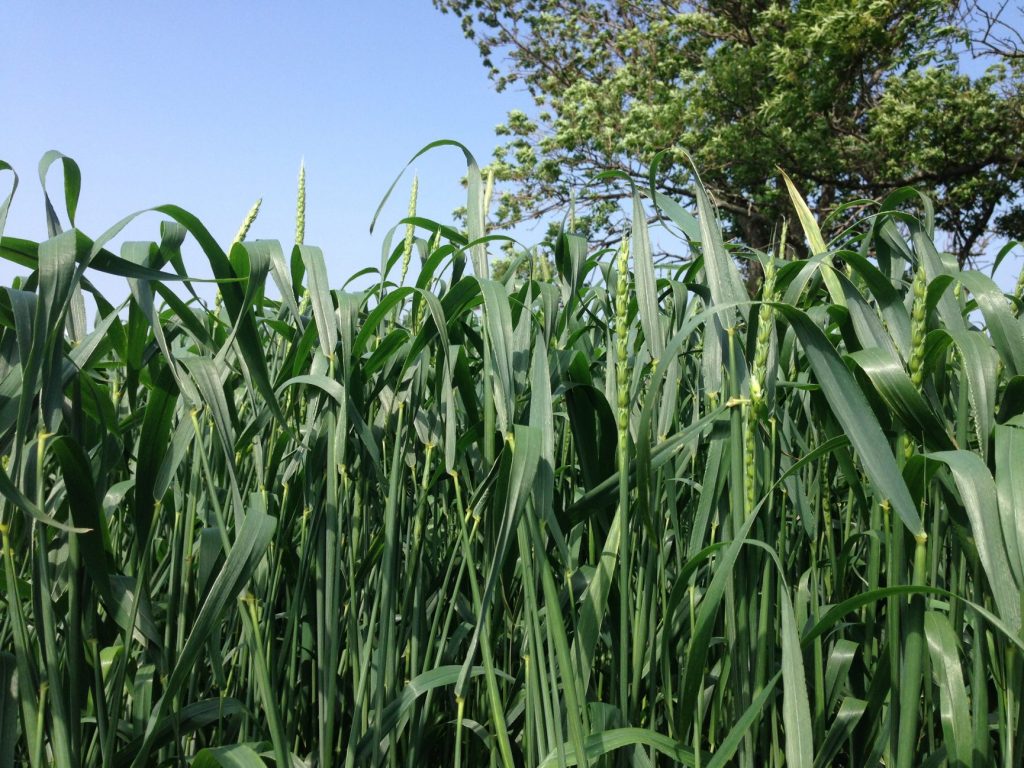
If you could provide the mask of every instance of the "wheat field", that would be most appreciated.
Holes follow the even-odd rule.
[[[641,185],[633,189],[633,220],[614,249],[593,248],[567,223],[551,250],[556,270],[530,270],[548,251],[511,246],[515,265],[496,281],[488,264],[508,241],[486,227],[490,194],[471,153],[466,155],[467,217],[453,226],[417,217],[415,186],[408,216],[381,235],[386,256],[364,290],[331,288],[323,251],[305,243],[302,189],[294,245],[244,238],[256,208],[226,249],[185,209],[162,205],[155,239],[107,250],[125,221],[94,240],[74,227],[81,175],[72,160],[51,152],[43,165],[63,165],[63,196],[47,199],[48,239],[39,242],[3,235],[0,255],[29,272],[0,293],[0,534],[0,766],[205,766],[743,766],[1019,766],[1024,761],[1022,591],[1024,580],[1024,285],[1007,294],[982,271],[962,269],[937,247],[929,201],[907,189],[869,208],[829,243],[788,178],[796,219],[769,253],[723,242],[713,205],[698,183],[695,212]],[[194,241],[216,283],[209,302],[185,270],[184,240]],[[125,280],[131,296],[114,306],[90,282],[99,272]],[[751,296],[741,264],[765,275]]]

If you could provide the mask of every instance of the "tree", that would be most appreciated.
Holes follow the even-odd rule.
[[[495,151],[494,167],[503,186],[496,216],[504,226],[567,208],[571,195],[604,169],[618,169],[646,184],[646,167],[658,151],[684,149],[719,207],[728,234],[756,247],[766,245],[782,216],[793,216],[778,168],[790,174],[820,218],[850,199],[877,199],[908,184],[927,191],[936,202],[937,223],[962,261],[982,248],[997,216],[1006,236],[1023,237],[1021,196],[1024,189],[1024,80],[1018,60],[993,55],[994,65],[972,77],[962,65],[978,17],[967,4],[937,0],[715,0],[642,2],[630,0],[433,0],[439,9],[460,16],[464,33],[474,41],[498,90],[521,86],[533,97],[537,110],[512,112],[498,131],[507,141]],[[603,234],[619,208],[622,186],[595,184],[578,202],[578,220],[594,235]],[[660,190],[678,199],[691,198],[693,179],[681,152],[659,175]],[[832,223],[837,230],[847,221],[841,215]]]

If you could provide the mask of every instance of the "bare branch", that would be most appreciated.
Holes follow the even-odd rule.
[[[970,43],[971,50],[974,57],[993,56],[1010,60],[1024,60],[1024,33],[1021,28],[1021,24],[1024,19],[1024,5],[1015,6],[1016,21],[1008,21],[1008,0],[1004,0],[994,12],[984,8],[980,0],[973,0],[965,5],[964,19],[976,23],[977,27],[972,33]]]

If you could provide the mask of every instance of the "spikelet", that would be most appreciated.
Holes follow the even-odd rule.
[[[256,201],[247,214],[233,240],[232,245],[243,242],[258,214],[262,201],[262,197]],[[214,300],[214,316],[219,315],[222,307],[223,297],[219,287]]]
[[[544,282],[550,282],[552,279],[551,266],[547,256],[537,251],[534,258],[535,258],[537,265],[537,271],[541,280]]]
[[[404,285],[404,282],[407,275],[413,249],[415,232],[415,225],[411,223],[407,223],[406,228],[401,267],[400,285]],[[408,210],[408,218],[412,218],[416,217],[418,192],[418,176],[414,174],[410,195]]]
[[[749,380],[750,402],[746,412],[746,420],[744,434],[745,510],[748,515],[753,512],[757,496],[756,472],[757,468],[757,427],[765,408],[764,392],[774,319],[774,314],[770,302],[775,299],[776,259],[769,254],[764,267],[764,280],[762,285],[761,302],[758,313],[758,327],[753,361]],[[784,219],[780,238],[779,259],[784,257],[787,232],[787,223]]]
[[[306,183],[304,161],[300,162],[300,169],[298,181],[296,219],[296,226],[295,243],[299,245],[304,244],[305,225],[306,193]]]
[[[617,278],[615,298],[615,328],[616,346],[617,422],[618,430],[620,467],[626,461],[627,438],[629,419],[628,324],[629,289],[629,275],[628,271],[629,249],[628,239],[624,238],[617,257],[616,266]]]
[[[304,159],[300,164],[297,193],[296,220],[296,226],[295,241],[296,245],[304,245],[305,223],[306,191],[306,184]],[[299,307],[300,314],[305,315],[309,308],[312,299],[307,286],[303,291]]]
[[[488,169],[483,200],[482,212],[485,232],[486,232],[488,215],[491,205],[494,187],[495,177],[495,172],[493,167]]]
[[[756,502],[757,488],[756,478],[757,464],[757,443],[756,438],[758,425],[764,406],[764,384],[767,368],[768,351],[770,346],[772,317],[770,308],[766,304],[762,304],[759,310],[758,329],[753,363],[749,381],[750,399],[746,409],[743,439],[744,446],[743,451],[745,481],[744,485],[746,506],[745,511],[747,515],[752,513]],[[774,289],[775,270],[773,260],[769,259],[766,265],[762,301],[768,301]]]
[[[742,433],[745,504],[744,510],[746,515],[752,514],[756,502],[757,492],[756,476],[757,472],[757,434],[758,416],[752,400],[745,402],[740,399],[739,403],[745,404],[745,416]],[[732,336],[736,329],[731,327],[726,331]],[[751,384],[755,383],[752,377]]]
[[[251,226],[257,217],[263,198],[259,198],[249,211],[231,244],[243,242]]]
[[[751,419],[757,418],[764,405],[764,385],[767,373],[767,365],[773,320],[773,311],[768,302],[774,300],[776,273],[775,259],[770,256],[765,265],[761,299],[762,303],[758,313],[758,329],[754,357],[750,379]],[[784,222],[780,250],[785,248],[786,226]]]
[[[923,380],[923,367],[924,345],[926,330],[926,318],[927,278],[923,261],[918,266],[912,285],[913,297],[913,303],[911,313],[911,355],[908,365],[910,378],[916,389],[920,390]]]
[[[422,326],[426,311],[426,302],[420,299],[413,321],[413,327],[414,331],[418,332]],[[441,231],[439,227],[428,250],[432,253],[441,247]]]
[[[924,342],[926,331],[927,310],[926,306],[927,288],[927,278],[923,261],[920,261],[912,283],[913,302],[911,312],[911,354],[908,364],[909,375],[914,388],[920,391],[923,381],[923,368]],[[909,460],[914,452],[914,444],[908,435],[903,441],[904,459]]]

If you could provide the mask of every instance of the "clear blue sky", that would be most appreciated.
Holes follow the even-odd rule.
[[[36,167],[43,152],[55,148],[77,160],[84,177],[77,226],[92,238],[135,209],[175,202],[200,217],[220,241],[229,242],[254,200],[263,197],[263,207],[249,238],[275,238],[290,248],[293,239],[296,178],[302,157],[307,167],[307,242],[323,247],[334,286],[362,267],[378,265],[383,231],[405,216],[411,172],[398,188],[372,237],[367,227],[386,188],[416,150],[438,138],[463,141],[484,165],[497,142],[493,131],[509,109],[529,106],[524,93],[495,94],[473,44],[463,37],[457,18],[437,12],[428,0],[403,0],[282,3],[256,2],[7,2],[0,4],[0,158],[14,166],[21,180],[4,234],[44,240],[45,216]],[[452,211],[466,201],[460,182],[466,163],[457,149],[441,148],[415,163],[420,179],[420,214],[448,222]],[[158,239],[158,214],[147,214],[120,239]],[[0,261],[0,286],[26,270]],[[197,250],[192,249],[188,268],[208,275]],[[122,280],[111,277],[110,291],[126,296]],[[10,174],[0,174],[0,197],[9,191]],[[59,165],[50,183],[60,190]]]

